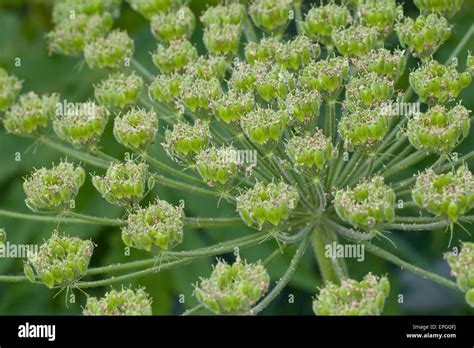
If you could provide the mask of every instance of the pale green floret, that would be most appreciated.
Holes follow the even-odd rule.
[[[249,12],[252,19],[256,26],[257,26],[268,32],[280,32],[284,30],[292,18],[291,14],[292,8],[292,0],[251,0],[249,6]]]
[[[394,82],[386,77],[380,76],[375,73],[363,73],[363,74],[350,80],[346,87],[346,106],[349,110],[354,111],[359,107],[363,109],[372,108],[376,107],[388,102],[395,92],[394,86]]]
[[[90,16],[93,15],[103,15],[107,13],[111,14],[114,19],[120,16],[120,7],[123,0],[58,0],[54,2],[52,16],[54,24],[57,24],[66,19],[73,19],[82,14]]]
[[[95,86],[94,93],[96,98],[105,105],[110,108],[116,107],[123,108],[128,105],[136,104],[138,97],[144,86],[144,83],[142,78],[133,71],[131,74],[127,75],[120,73],[115,73],[109,76],[106,80],[102,80],[99,84]]]
[[[189,7],[185,6],[166,12],[158,12],[151,17],[151,30],[156,39],[166,42],[170,42],[177,39],[190,38],[194,30],[196,20],[194,14]]]
[[[185,39],[177,39],[165,44],[158,44],[157,49],[152,55],[153,64],[160,69],[162,73],[167,74],[180,71],[188,64],[195,61],[197,57],[197,50],[189,40]]]
[[[464,242],[460,251],[456,254],[452,252],[444,254],[447,261],[451,268],[451,273],[456,279],[459,289],[465,293],[466,302],[472,307],[474,307],[474,243],[470,242]]]
[[[22,83],[17,77],[13,75],[9,75],[7,71],[1,68],[0,69],[0,111],[4,111],[12,105],[19,94],[22,87]]]
[[[377,29],[373,27],[369,27],[361,25],[354,25],[347,28],[341,29],[337,29],[332,32],[332,39],[339,52],[344,56],[360,56],[368,53],[376,47],[378,34]]]
[[[232,146],[224,146],[219,148],[214,147],[210,147],[200,152],[196,155],[195,162],[196,169],[204,181],[210,186],[219,185],[224,186],[232,184],[233,181],[237,175],[243,164],[243,160],[238,157],[237,149]]]
[[[316,90],[310,90],[308,91],[300,88],[296,88],[289,92],[285,99],[280,99],[279,102],[280,107],[287,115],[289,124],[303,123],[307,124],[319,116],[320,111],[321,97],[320,93]]]
[[[237,2],[233,3],[230,3],[226,5],[219,5],[208,8],[203,14],[200,18],[201,22],[206,26],[213,24],[227,25],[230,24],[236,25],[237,24],[241,24],[247,15],[244,5]]]
[[[242,116],[240,120],[240,124],[243,130],[250,140],[257,144],[261,145],[271,141],[278,142],[282,136],[287,124],[287,118],[284,111],[265,108],[258,106],[252,111]]]
[[[87,303],[83,311],[83,315],[88,316],[152,316],[152,301],[149,295],[141,288],[135,290],[124,288],[120,291],[114,290],[108,291],[103,298],[90,297],[87,299]]]
[[[197,119],[193,125],[182,121],[179,122],[174,125],[172,130],[166,130],[165,135],[165,141],[162,145],[167,153],[173,160],[187,163],[193,160],[196,154],[208,147],[211,139],[211,135],[208,124]]]
[[[84,49],[84,55],[86,62],[90,68],[117,68],[127,66],[134,52],[134,42],[125,31],[116,30],[111,31],[106,37],[99,37],[94,40],[87,43]]]
[[[357,13],[360,19],[360,24],[376,28],[379,34],[379,39],[383,40],[392,32],[395,21],[403,16],[403,9],[401,5],[397,6],[396,0],[360,0],[357,5]]]
[[[147,19],[151,19],[153,15],[176,8],[181,5],[182,0],[127,0],[133,10],[139,13]]]
[[[154,141],[158,126],[158,122],[157,117],[154,111],[149,111],[139,108],[133,107],[122,116],[118,116],[115,118],[113,134],[118,142],[128,148],[134,149],[140,152],[145,152]]]
[[[240,39],[242,32],[242,28],[240,24],[232,25],[234,24],[228,24],[224,26],[217,24],[211,24],[205,28],[204,27],[203,41],[207,49],[210,54],[221,54],[229,56],[233,56],[236,55],[239,47]]]
[[[384,76],[391,80],[396,81],[404,72],[406,60],[405,57],[405,51],[397,49],[392,52],[384,48],[380,48],[372,51],[361,57],[356,57],[351,59],[352,64],[356,67],[358,73],[375,73],[380,76]]]
[[[452,17],[455,14],[461,9],[464,0],[414,0],[416,7],[424,14],[434,13],[438,13],[448,17]]]

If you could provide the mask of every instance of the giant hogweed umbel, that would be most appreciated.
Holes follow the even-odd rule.
[[[256,314],[262,311],[288,283],[307,248],[311,243],[325,285],[316,296],[312,307],[317,315],[381,314],[389,291],[389,275],[367,275],[361,280],[350,279],[344,260],[324,257],[325,244],[341,241],[363,244],[368,252],[442,285],[465,292],[467,302],[473,307],[474,259],[472,243],[463,243],[460,255],[446,255],[458,284],[405,261],[376,245],[387,231],[412,231],[444,229],[474,221],[469,213],[474,204],[474,179],[466,163],[474,158],[474,151],[454,158],[452,152],[469,133],[471,112],[454,99],[471,83],[474,60],[469,54],[465,73],[457,71],[457,56],[474,31],[472,26],[444,65],[434,60],[433,55],[450,36],[451,26],[446,17],[460,10],[462,0],[414,0],[421,13],[417,18],[407,18],[394,0],[357,0],[308,6],[301,1],[279,0],[226,1],[205,11],[199,18],[180,0],[127,0],[130,6],[150,21],[151,32],[157,40],[157,48],[150,57],[159,71],[155,76],[133,58],[134,42],[124,30],[111,27],[120,13],[121,0],[62,0],[55,3],[53,12],[54,30],[47,35],[50,53],[83,56],[90,68],[111,68],[110,77],[94,85],[97,104],[89,101],[91,108],[53,112],[60,95],[20,94],[22,83],[14,76],[0,69],[0,109],[6,132],[32,138],[86,164],[107,170],[103,176],[92,175],[93,185],[106,200],[127,210],[124,220],[83,215],[74,210],[74,200],[85,180],[85,170],[68,162],[34,171],[24,184],[29,209],[50,215],[29,215],[1,210],[0,215],[44,221],[100,224],[121,227],[124,245],[156,253],[148,260],[87,269],[95,244],[56,233],[25,263],[25,276],[0,276],[0,281],[31,281],[53,287],[86,288],[113,284],[242,248],[265,242],[272,236],[280,245],[266,260],[251,263],[238,257],[233,265],[219,259],[209,278],[201,278],[195,285],[195,296],[201,304],[185,313],[192,314],[204,309],[221,314]],[[176,189],[226,200],[237,206],[235,218],[187,218],[183,209],[158,198],[147,207],[139,203],[155,183]],[[89,298],[83,312],[89,315],[151,314],[151,300],[142,288],[108,292],[103,299]],[[218,228],[245,223],[255,231],[247,236],[196,250],[172,251],[186,238],[182,229],[204,226]],[[113,133],[118,142],[136,154],[121,162],[100,150],[100,139],[110,116],[115,117]],[[286,273],[274,284],[264,268],[295,242],[298,246]],[[395,89],[409,55],[421,60],[409,75],[410,87],[405,92]],[[412,101],[415,92],[428,107],[409,115],[395,114],[393,106]],[[203,42],[209,54],[200,56],[190,39],[198,20],[203,24]],[[149,155],[148,149],[159,145],[183,171]],[[394,30],[404,50],[383,48],[384,41]],[[87,281],[88,275],[127,271],[128,273],[96,281]],[[419,173],[413,167],[423,160],[433,162]],[[47,131],[52,124],[57,137],[73,147],[50,138]],[[255,153],[257,161],[250,163],[239,152]]]

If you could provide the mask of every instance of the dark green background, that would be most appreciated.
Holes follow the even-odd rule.
[[[106,76],[107,72],[91,71],[80,59],[56,55],[48,56],[44,34],[52,28],[50,17],[52,1],[40,1],[0,0],[0,65],[24,81],[23,93],[32,90],[40,93],[59,92],[62,98],[74,102],[84,101],[93,96],[93,84]],[[391,294],[384,314],[472,314],[465,303],[461,294],[424,280],[367,254],[364,263],[349,262],[351,274],[357,279],[370,271],[376,274],[388,274],[392,285]],[[2,128],[0,132],[0,208],[29,213],[23,201],[22,179],[35,167],[49,166],[61,158],[61,154],[25,139],[6,134]],[[207,258],[186,266],[137,280],[135,284],[143,285],[153,297],[155,314],[178,314],[197,303],[191,294],[198,277],[208,275],[215,260]],[[76,290],[76,303],[66,308],[64,292],[53,299],[55,292],[41,285],[21,284],[0,284],[0,314],[79,314],[86,297]],[[448,237],[443,230],[429,232],[395,232],[389,236],[399,247],[395,250],[388,242],[378,242],[392,252],[440,274],[449,276],[449,270],[441,255],[447,249]],[[312,314],[311,305],[312,298],[321,282],[312,253],[308,250],[288,288],[262,313],[267,314]],[[133,251],[131,257],[124,257],[120,229],[80,225],[60,225],[59,231],[85,238],[91,238],[98,245],[94,253],[91,266],[99,266],[151,257],[145,252]],[[186,216],[216,217],[235,216],[234,208],[224,202],[217,206],[217,200],[166,188],[158,184],[150,197],[157,196],[177,205],[180,199],[186,200]],[[135,57],[153,72],[158,72],[151,62],[149,52],[155,48],[156,43],[149,30],[149,23],[125,4],[122,15],[114,26],[126,29],[134,39],[136,48]],[[5,227],[10,243],[24,244],[40,243],[58,227],[54,224],[43,224],[0,217],[0,227]],[[251,231],[243,228],[234,228],[186,230],[182,250],[197,248],[244,235]],[[102,199],[88,180],[79,193],[76,211],[100,216],[119,217],[124,213]],[[474,4],[467,0],[463,9],[453,20],[454,26],[452,35],[444,47],[437,53],[436,58],[442,62],[446,59],[471,24],[474,17]],[[273,241],[242,251],[241,255],[251,261],[265,258],[278,246]],[[107,133],[101,144],[105,152],[121,157],[126,150],[113,140],[110,121]],[[269,267],[273,281],[277,280],[285,271],[293,252],[292,248]],[[15,274],[22,272],[22,259],[0,259],[0,274]],[[473,85],[460,95],[466,108],[474,110]],[[464,69],[467,49],[474,50],[474,37],[459,56],[460,69]],[[211,1],[194,1],[189,3],[198,15]],[[199,26],[192,37],[200,52],[204,53]],[[473,147],[472,135],[459,148],[459,153],[464,153]],[[465,232],[457,231],[454,241],[472,239]],[[111,287],[90,290],[88,294],[100,296]],[[404,6],[408,15],[416,16],[416,8],[409,4]],[[178,303],[178,294],[185,294],[186,306]],[[397,294],[404,294],[404,304],[397,304]],[[161,158],[165,157],[156,144],[153,151]],[[21,67],[14,67],[15,57],[21,58]],[[294,304],[288,303],[288,294],[295,294]],[[14,161],[16,152],[21,153],[21,162]],[[84,164],[89,172],[94,173],[96,169]],[[406,87],[406,79],[400,82],[400,88]],[[411,69],[415,63],[413,59],[409,62]],[[392,43],[396,42],[392,35]]]

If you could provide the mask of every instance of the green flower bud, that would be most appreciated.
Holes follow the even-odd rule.
[[[232,75],[229,81],[229,87],[232,88],[243,91],[253,91],[255,88],[255,83],[257,79],[264,80],[267,74],[268,69],[266,65],[262,63],[257,62],[252,65],[251,64],[240,61],[234,63],[234,67],[232,73]]]
[[[256,79],[254,83],[256,90],[258,94],[264,101],[269,102],[273,99],[281,98],[285,98],[289,92],[295,87],[295,76],[287,70],[279,66],[273,66],[273,67],[266,69],[265,73],[256,74]],[[253,66],[255,67],[263,63],[257,63]]]
[[[253,93],[249,92],[241,92],[234,89],[230,89],[229,91],[220,95],[212,104],[212,108],[213,114],[216,118],[225,122],[225,123],[229,123],[233,121],[238,120],[244,115],[249,113],[255,108],[256,102]]]
[[[156,67],[157,67],[165,74],[182,70],[185,66],[191,62],[194,62],[197,57],[197,51],[190,41],[182,39],[172,41],[168,44],[158,44],[156,52],[152,54],[152,59]]]
[[[181,161],[185,163],[192,161],[195,155],[204,149],[207,148],[210,142],[211,136],[208,124],[199,120],[196,120],[193,126],[185,122],[180,121],[174,125],[173,130],[166,130],[165,135],[165,141],[162,145],[169,156],[176,161]]]
[[[284,29],[293,18],[294,15],[292,7],[292,0],[252,0],[249,6],[249,13],[255,25],[269,32],[278,32]]]
[[[268,222],[275,227],[283,221],[288,219],[291,213],[296,207],[298,203],[298,193],[295,188],[284,183],[284,182],[264,184],[258,182],[253,188],[249,189],[237,197],[237,210],[247,225],[257,224],[261,229],[264,223]]]
[[[397,6],[396,0],[359,0],[357,7],[358,16],[362,25],[376,28],[379,34],[379,38],[383,40],[392,32],[395,20],[403,15],[403,10],[402,6]]]
[[[381,47],[380,49],[374,50],[361,57],[352,58],[351,61],[354,65],[359,73],[375,73],[380,76],[384,76],[390,80],[395,81],[402,75],[405,67],[406,60],[404,55],[405,51],[399,50],[395,50],[392,52]]]
[[[321,101],[321,94],[316,90],[311,90],[307,91],[299,88],[296,88],[288,93],[286,99],[280,99],[280,106],[287,114],[289,123],[294,123],[298,122],[303,123],[308,123],[315,118],[319,116],[319,113]]]
[[[450,17],[452,16],[460,10],[462,6],[463,0],[414,0],[415,5],[420,11],[424,15],[432,13],[438,13]]]
[[[144,83],[142,78],[133,71],[129,76],[122,73],[116,73],[108,77],[108,79],[102,81],[97,85],[95,87],[95,97],[103,104],[110,108],[116,107],[123,108],[127,105],[135,105],[139,94],[143,88]]]
[[[326,99],[331,100],[335,100],[342,90],[348,78],[349,66],[349,62],[347,58],[343,57],[330,58],[330,59],[312,62],[307,66],[302,69],[300,76],[300,81],[305,88],[309,90],[313,89],[321,92]]]
[[[93,185],[108,202],[115,205],[127,207],[128,206],[136,206],[143,198],[147,187],[148,173],[148,166],[144,163],[136,163],[132,160],[128,160],[124,163],[112,163],[107,170],[105,176],[93,176],[92,181]],[[148,181],[148,188],[151,188],[152,184]]]
[[[341,189],[335,192],[334,201],[335,209],[340,218],[354,227],[366,229],[370,232],[374,231],[377,227],[377,223],[392,222],[395,216],[395,193],[389,186],[385,185],[383,177],[376,176],[370,179],[365,179],[353,188]]]
[[[403,22],[395,24],[395,30],[402,46],[407,47],[414,56],[419,57],[424,60],[433,55],[438,49],[449,37],[451,33],[451,28],[446,18],[433,14],[417,17],[415,21],[407,16]]]
[[[134,42],[125,31],[115,30],[109,33],[107,37],[99,37],[85,45],[84,52],[84,56],[87,63],[90,68],[118,68],[125,65],[126,63],[132,56],[134,51]]]
[[[250,42],[246,43],[245,48],[245,56],[247,61],[252,65],[256,62],[268,63],[274,61],[276,57],[277,51],[281,50],[281,48],[284,44],[275,37],[273,36],[267,36],[269,37],[264,37],[258,42]]]
[[[121,117],[117,116],[115,119],[113,133],[117,141],[128,148],[144,152],[154,141],[158,126],[158,121],[155,112],[133,107]]]
[[[420,68],[410,73],[409,78],[410,83],[414,90],[420,97],[422,101],[432,105],[443,104],[455,98],[460,94],[461,90],[467,87],[470,83],[472,79],[471,75],[468,72],[460,73],[456,70],[457,63],[456,59],[448,66],[443,65],[434,60],[430,60],[429,62],[425,62]]]
[[[359,107],[363,108],[374,107],[388,101],[393,95],[395,91],[394,88],[394,82],[386,77],[380,76],[375,73],[367,73],[350,80],[346,87],[346,107],[351,110],[355,110]]]
[[[439,154],[448,154],[452,150],[469,134],[470,122],[469,113],[471,112],[461,105],[457,105],[450,109],[440,105],[430,108],[426,113],[418,113],[408,120],[406,132],[411,144],[417,149]]]
[[[242,29],[240,24],[233,25],[233,24],[222,25],[218,24],[211,24],[204,28],[203,39],[205,45],[209,53],[214,54],[220,54],[233,56],[237,53],[239,46]]]
[[[474,289],[474,243],[470,242],[464,242],[461,249],[459,253],[455,253],[451,252],[444,255],[451,269],[451,274],[456,278],[458,287],[461,291],[466,292],[466,302],[472,307],[474,307],[473,297],[472,293]]]
[[[171,102],[177,103],[180,93],[180,86],[183,80],[183,75],[176,73],[172,73],[170,74],[162,74],[158,75],[155,79],[149,86],[148,91],[150,99],[160,102],[173,103]]]
[[[240,124],[243,130],[250,140],[257,144],[261,145],[266,143],[271,140],[278,142],[283,134],[287,124],[287,117],[284,111],[267,108],[258,107],[246,114],[240,119]]]
[[[104,36],[111,30],[113,22],[110,14],[108,13],[92,15],[80,14],[72,18],[68,17],[60,21],[53,30],[46,35],[49,53],[55,53],[67,55],[80,55],[83,53],[86,43],[88,42]]]
[[[344,146],[350,150],[358,149],[365,152],[368,152],[376,146],[385,136],[389,130],[390,113],[390,109],[385,106],[378,106],[372,109],[365,109],[364,107],[352,108],[346,111],[346,113],[339,123],[338,131],[344,142]]]
[[[83,276],[85,275],[94,249],[94,243],[89,240],[82,240],[76,237],[59,236],[57,232],[54,232],[50,239],[40,246],[38,253],[28,255],[28,260],[25,264],[25,274],[28,274],[30,279],[34,279],[33,268],[38,276],[45,285],[50,288],[57,286],[70,286]]]
[[[306,13],[305,20],[300,24],[305,34],[313,40],[328,46],[333,46],[332,41],[332,33],[334,29],[343,28],[350,24],[352,22],[352,18],[348,9],[346,6],[339,6],[332,2],[323,6],[313,7]]]
[[[199,283],[195,287],[194,295],[206,308],[217,314],[249,314],[252,308],[267,291],[270,283],[270,277],[265,268],[260,262],[253,264],[237,258],[236,262],[231,265],[222,260],[218,260],[209,278],[201,278]]]
[[[195,24],[195,18],[194,14],[189,7],[183,6],[178,9],[167,12],[158,12],[151,17],[151,30],[154,36],[159,40],[167,42],[170,42],[177,39],[190,38],[194,30]]]
[[[48,127],[48,122],[52,117],[57,105],[59,101],[59,95],[54,94],[39,96],[34,92],[30,92],[20,96],[18,103],[12,106],[5,114],[4,125],[7,132],[19,135],[28,135],[38,133],[43,131]]]
[[[308,37],[300,35],[294,39],[284,44],[277,50],[276,55],[276,60],[280,66],[286,69],[298,70],[303,67],[308,65],[311,61],[315,60],[320,54],[321,50],[318,44],[312,43]]]
[[[64,161],[50,169],[42,168],[33,172],[30,177],[26,177],[23,187],[27,198],[25,201],[26,205],[33,211],[40,209],[69,209],[76,197],[80,188],[85,183],[85,173],[82,167],[74,167],[72,163]]]
[[[193,76],[186,76],[183,80],[180,89],[180,100],[184,105],[187,108],[192,112],[198,111],[200,116],[207,118],[208,116],[207,111],[212,103],[219,97],[222,92],[220,82],[215,77],[208,80],[197,78]]]
[[[135,11],[139,13],[147,19],[150,20],[152,17],[154,15],[161,12],[168,11],[173,8],[179,5],[179,1],[161,0],[127,0],[131,8]]]
[[[104,15],[102,14],[110,13],[114,19],[115,18],[119,17],[120,13],[121,0],[59,0],[54,2],[52,17],[53,19],[53,23],[57,24],[66,19],[73,19],[79,15],[83,14],[91,16],[97,14]]]
[[[53,121],[53,129],[60,139],[72,144],[75,148],[88,147],[93,147],[99,143],[107,123],[109,114],[108,110],[103,106],[97,106],[93,101],[89,101],[82,104],[81,108],[77,110],[63,110],[62,114],[57,114]]]
[[[474,207],[474,177],[465,164],[457,169],[444,174],[437,174],[430,168],[419,174],[412,192],[412,197],[415,203],[421,208],[425,209],[434,215],[447,217],[451,222],[456,222],[458,218]]]
[[[112,290],[106,293],[104,297],[98,299],[94,297],[88,297],[86,306],[83,311],[83,315],[88,316],[152,316],[152,301],[148,294],[141,288],[135,290],[124,288],[120,291]]]
[[[17,77],[13,75],[9,75],[4,69],[0,68],[0,111],[4,111],[12,105],[19,94],[22,87],[22,83]]]
[[[141,208],[128,216],[127,225],[122,228],[122,239],[125,245],[131,247],[148,251],[158,251],[167,250],[181,243],[183,239],[184,213],[182,207],[175,207],[163,200],[157,200],[146,208]]]
[[[376,47],[378,34],[377,28],[360,25],[354,25],[347,28],[336,29],[332,33],[332,40],[340,53],[345,56],[360,56],[368,53]]]
[[[224,79],[227,67],[226,57],[222,55],[211,55],[207,57],[199,56],[197,60],[185,66],[185,72],[190,75],[198,76],[198,77],[203,79],[208,80],[215,78],[221,81]]]
[[[288,155],[294,164],[296,169],[301,171],[308,170],[313,170],[315,174],[319,175],[326,165],[333,156],[334,149],[330,138],[324,136],[323,131],[319,128],[314,134],[303,136],[295,136],[290,138],[285,148]]]
[[[213,24],[226,25],[234,25],[241,24],[247,15],[244,4],[236,3],[231,3],[223,5],[222,4],[215,6],[209,7],[203,14],[200,18],[201,22],[207,27]]]
[[[389,294],[390,283],[386,277],[378,277],[369,273],[359,282],[352,279],[343,279],[340,285],[336,285],[331,282],[327,282],[314,300],[313,305],[313,309],[316,315],[363,316],[368,316],[381,315],[382,313],[385,301]]]
[[[196,155],[195,162],[195,166],[202,178],[209,186],[219,185],[224,186],[231,184],[237,175],[242,165],[241,160],[236,156],[237,150],[232,146],[224,146],[219,148],[211,147],[205,149]]]

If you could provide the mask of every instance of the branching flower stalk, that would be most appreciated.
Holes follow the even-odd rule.
[[[120,232],[124,245],[152,253],[149,259],[88,269],[94,243],[54,233],[25,264],[25,275],[2,275],[0,282],[31,282],[57,288],[85,289],[118,284],[196,261],[277,240],[276,250],[261,260],[243,260],[239,255],[233,264],[218,260],[210,276],[197,280],[194,293],[199,305],[183,313],[189,315],[205,310],[220,314],[258,315],[278,296],[291,279],[311,244],[323,283],[312,303],[316,315],[381,315],[389,290],[390,275],[367,275],[362,279],[352,279],[345,261],[325,256],[326,246],[338,242],[360,243],[376,256],[437,283],[466,293],[467,303],[472,306],[472,245],[464,242],[462,254],[446,256],[458,284],[401,259],[378,245],[388,232],[435,231],[474,221],[474,182],[468,164],[474,157],[474,150],[452,161],[452,152],[470,134],[471,112],[454,99],[471,83],[473,60],[469,55],[466,72],[458,71],[456,58],[474,32],[473,26],[464,36],[445,65],[432,57],[450,35],[451,25],[446,17],[460,10],[459,1],[414,1],[422,13],[416,18],[406,17],[394,1],[359,0],[350,5],[338,5],[333,1],[310,8],[300,1],[274,0],[225,1],[197,16],[181,1],[128,0],[132,8],[150,21],[150,29],[158,43],[150,58],[158,70],[149,71],[133,57],[135,46],[127,31],[111,28],[118,15],[121,1],[111,1],[109,6],[92,6],[102,3],[98,0],[76,1],[61,0],[54,3],[54,30],[47,35],[50,53],[84,57],[90,69],[110,69],[110,76],[95,84],[93,109],[59,113],[54,107],[61,102],[59,94],[38,96],[34,91],[21,94],[22,82],[4,70],[0,70],[0,111],[6,132],[32,139],[87,166],[88,175],[83,167],[66,161],[34,171],[24,182],[26,204],[35,214],[0,210],[0,216],[43,222],[107,225]],[[175,188],[185,198],[189,193],[214,197],[217,205],[222,198],[235,206],[236,214],[231,217],[187,217],[184,206],[176,207],[158,197],[146,207],[141,201],[155,186]],[[151,297],[142,288],[124,289],[108,291],[103,298],[88,298],[83,311],[87,315],[151,315]],[[181,250],[179,246],[191,229],[208,228],[222,230],[230,225],[253,231],[249,235],[196,250]],[[90,216],[76,211],[74,201],[84,181],[90,179],[105,203],[123,208],[122,218]],[[100,140],[109,119],[113,118],[113,136],[132,155],[116,160],[100,148]],[[282,253],[294,253],[288,269],[275,284],[265,268]],[[428,107],[426,111],[396,114],[393,107],[410,100],[414,92]],[[201,57],[190,39],[199,21],[203,27],[203,42],[209,53]],[[387,50],[382,43],[393,30],[403,49]],[[395,90],[397,80],[408,73],[410,86],[406,91]],[[416,70],[407,73],[404,65],[409,54],[419,60]],[[169,159],[154,157],[150,149],[161,147]],[[61,17],[71,10],[79,14],[75,21]],[[423,160],[431,162],[422,172],[414,168]],[[123,273],[94,281],[91,275]],[[296,19],[297,34],[293,37],[289,28]],[[88,171],[89,166],[96,167],[103,175]],[[7,236],[1,229],[2,243]]]

